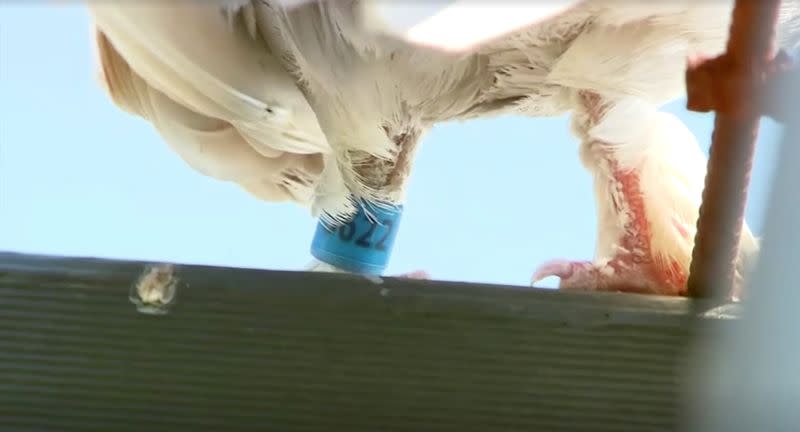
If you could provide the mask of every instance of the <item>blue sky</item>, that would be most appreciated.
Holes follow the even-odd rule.
[[[0,9],[0,250],[47,254],[124,258],[274,269],[302,269],[310,259],[308,251],[316,222],[301,207],[262,203],[232,185],[196,174],[165,146],[147,123],[115,109],[96,85],[90,48],[88,15],[81,6],[25,6],[15,2]],[[569,134],[567,117],[540,119],[507,117],[440,125],[426,137],[414,168],[404,217],[388,274],[424,269],[437,279],[526,285],[537,264],[554,257],[591,259],[595,235],[594,203],[590,180],[577,159],[577,141]],[[764,206],[777,147],[777,127],[768,122],[763,129],[755,165],[747,217],[754,230],[760,234]],[[713,116],[686,112],[680,100],[666,107],[686,121],[705,148],[710,140]]]

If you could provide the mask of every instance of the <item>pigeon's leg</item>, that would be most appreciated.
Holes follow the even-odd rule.
[[[369,202],[370,198],[364,199],[364,190],[370,189],[386,194],[382,201],[402,204],[405,189],[407,185],[408,176],[419,140],[424,131],[405,124],[392,126],[382,125],[382,130],[386,134],[385,139],[395,145],[398,150],[393,160],[363,154],[364,150],[358,150],[359,155],[358,162],[348,166],[330,166],[323,174],[322,184],[332,188],[332,192],[322,194],[333,198],[333,207],[340,207],[343,200],[335,198],[351,195],[353,189],[360,190],[362,200]],[[364,219],[364,213],[356,217],[356,224],[352,229],[375,239],[383,237],[382,241],[387,240],[389,235],[396,235],[399,220],[395,210],[387,211],[378,206],[372,206],[370,211],[376,218],[384,221],[388,218],[389,229],[379,228],[379,232],[374,232],[376,225]],[[349,271],[315,258],[306,271],[323,272],[352,273],[352,266]],[[423,270],[417,270],[406,273],[386,276],[408,279],[431,280],[430,274]],[[354,184],[346,184],[341,172],[350,172]],[[315,204],[320,209],[327,207],[316,197]],[[378,251],[367,246],[366,252],[362,248],[360,253],[370,253]],[[388,249],[392,248],[393,239],[388,241]],[[331,165],[339,162],[335,159],[330,161]],[[328,173],[331,177],[326,179],[324,174]],[[359,238],[351,235],[351,239]],[[340,191],[346,191],[343,196]],[[368,142],[366,137],[363,142]]]
[[[620,114],[618,107],[592,93],[584,92],[578,95],[581,108],[574,113],[573,125],[581,140],[581,158],[594,177],[599,219],[596,259],[591,262],[556,260],[541,265],[532,278],[534,283],[551,276],[560,277],[560,289],[583,290],[616,291],[672,295],[684,294],[688,270],[688,261],[671,257],[690,255],[694,232],[692,222],[686,223],[672,215],[670,197],[653,196],[652,180],[660,175],[662,155],[646,150],[651,141],[646,132],[637,136],[645,142],[634,142],[637,135],[629,130],[637,128],[649,128],[648,124],[641,125],[633,124],[645,117],[634,107],[622,106],[630,112]],[[661,244],[678,244],[684,254],[660,253]],[[661,209],[655,200],[664,200],[667,215],[657,215],[656,227],[653,223],[654,213]],[[598,137],[611,137],[621,130],[624,136],[617,142],[608,142]],[[658,233],[661,242],[654,242],[654,233]]]

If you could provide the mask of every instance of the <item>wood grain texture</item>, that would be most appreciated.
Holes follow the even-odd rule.
[[[526,288],[388,279],[379,284],[351,275],[282,272],[176,265],[177,289],[176,302],[165,315],[142,315],[128,297],[147,263],[0,254],[0,430],[37,431],[273,430],[278,431],[661,431],[678,430],[681,418],[681,374],[693,324],[704,331],[732,322],[720,313],[690,320],[691,300],[616,294],[570,294]]]

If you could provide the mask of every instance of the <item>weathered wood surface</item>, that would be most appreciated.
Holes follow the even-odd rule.
[[[142,314],[129,299],[130,290],[146,268],[146,263],[0,254],[0,431],[44,431],[265,430],[274,431],[662,431],[679,430],[682,413],[679,394],[693,322],[703,331],[731,321],[716,315],[690,320],[690,300],[615,294],[570,294],[526,288],[390,279],[378,283],[355,276],[266,271],[177,265],[177,299],[165,315]]]

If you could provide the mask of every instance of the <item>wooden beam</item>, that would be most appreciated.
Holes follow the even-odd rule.
[[[357,276],[174,265],[160,281],[175,281],[173,302],[165,301],[165,314],[142,314],[132,302],[142,296],[134,287],[152,267],[147,263],[0,254],[0,417],[4,429],[20,431],[266,430],[287,431],[487,431],[491,430],[570,431],[676,431],[682,415],[681,381],[691,325],[707,332],[725,328],[733,321],[725,313],[711,312],[691,320],[689,299],[621,294],[583,294],[531,288],[391,279],[379,283]]]

